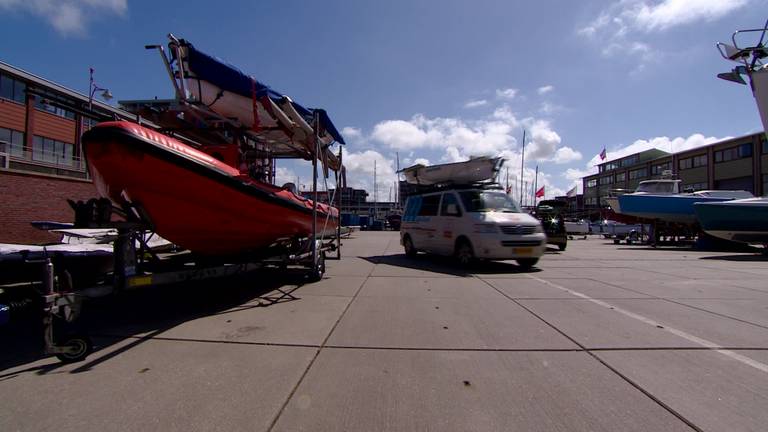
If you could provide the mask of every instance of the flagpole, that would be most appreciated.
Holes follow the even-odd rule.
[[[534,185],[534,189],[536,192],[534,195],[533,205],[535,206],[536,205],[538,188],[537,186],[538,170],[538,165],[536,165],[535,178]]]
[[[524,128],[523,131],[522,147],[521,168],[521,174],[520,178],[521,184],[520,195],[521,207],[524,207],[523,201],[524,197],[523,192],[524,167],[525,144],[526,135],[526,131]]]

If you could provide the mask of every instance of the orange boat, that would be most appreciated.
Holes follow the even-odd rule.
[[[297,195],[292,191],[256,179],[206,153],[176,139],[131,122],[116,121],[99,124],[84,134],[82,140],[92,178],[100,195],[118,203],[128,203],[142,209],[145,217],[159,235],[180,246],[199,254],[210,255],[231,255],[252,252],[268,246],[278,241],[306,237],[312,233],[313,202]],[[338,217],[338,209],[318,203],[318,226],[335,225]]]

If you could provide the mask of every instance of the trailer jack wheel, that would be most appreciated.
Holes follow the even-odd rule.
[[[316,261],[311,269],[308,277],[312,282],[316,282],[321,280],[325,272],[325,252],[318,252]]]
[[[58,348],[66,351],[57,353],[56,352],[56,357],[61,361],[65,363],[71,363],[80,361],[86,358],[93,350],[93,345],[91,339],[84,335],[72,335],[64,337]]]

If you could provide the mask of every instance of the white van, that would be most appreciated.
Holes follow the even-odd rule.
[[[441,191],[412,196],[408,198],[400,229],[401,242],[407,256],[415,256],[419,251],[455,256],[462,265],[466,265],[476,259],[501,260],[515,259],[521,267],[528,269],[535,265],[546,249],[546,236],[540,223],[537,219],[521,211],[515,202],[501,189],[476,188],[449,188]]]

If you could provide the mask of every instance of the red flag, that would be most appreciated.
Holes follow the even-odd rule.
[[[607,156],[606,149],[607,148],[604,148],[599,155],[601,160],[605,160]]]
[[[539,198],[544,197],[545,191],[545,187],[543,186],[538,190],[536,191],[535,196],[537,198]]]

